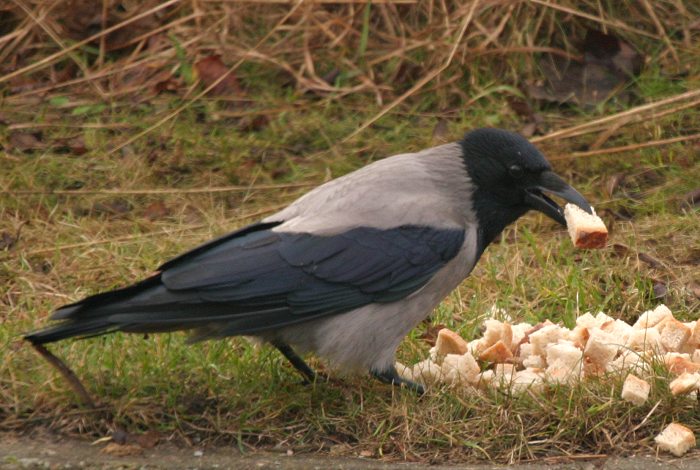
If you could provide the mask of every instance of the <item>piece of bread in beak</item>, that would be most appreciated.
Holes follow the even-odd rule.
[[[564,207],[564,214],[570,236],[574,244],[578,248],[603,248],[606,244],[608,235],[608,231],[604,223],[595,213],[589,214],[577,206],[569,203]]]

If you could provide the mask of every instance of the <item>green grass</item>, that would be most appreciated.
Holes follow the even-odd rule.
[[[71,366],[102,405],[98,413],[82,408],[58,374],[19,339],[22,333],[45,325],[52,309],[81,297],[138,280],[169,258],[212,237],[258,219],[303,194],[305,188],[216,193],[33,195],[12,193],[19,190],[185,188],[301,182],[319,184],[384,156],[431,146],[435,117],[413,113],[408,103],[347,144],[338,142],[380,109],[361,96],[323,104],[262,87],[260,97],[266,108],[287,107],[259,131],[239,131],[234,118],[227,118],[213,101],[196,106],[120,152],[106,153],[126,138],[149,126],[151,112],[176,106],[170,98],[134,107],[116,103],[94,113],[73,114],[74,108],[44,102],[36,113],[22,105],[5,111],[14,122],[54,123],[42,133],[44,142],[81,133],[90,150],[82,157],[53,151],[7,152],[0,160],[0,232],[20,239],[0,256],[0,430],[28,431],[42,427],[61,433],[100,437],[117,424],[135,433],[153,428],[179,443],[235,444],[244,450],[280,446],[349,456],[366,451],[387,459],[436,462],[459,462],[477,459],[510,461],[573,453],[639,452],[652,449],[652,439],[667,421],[678,420],[696,428],[700,425],[694,400],[670,396],[661,367],[648,404],[636,407],[619,400],[621,377],[590,380],[572,387],[558,386],[518,396],[496,391],[432,389],[421,398],[362,377],[336,377],[329,383],[305,387],[290,366],[271,348],[257,346],[242,338],[188,345],[182,333],[142,336],[119,334],[51,345],[51,349]],[[663,301],[682,319],[698,318],[700,303],[687,288],[697,278],[700,222],[697,210],[680,209],[680,196],[697,187],[700,175],[696,144],[686,143],[635,152],[556,163],[557,168],[599,208],[613,228],[611,241],[631,248],[626,256],[609,249],[585,252],[574,250],[564,230],[537,214],[524,217],[489,248],[472,274],[433,314],[430,324],[444,324],[470,339],[477,336],[493,305],[503,308],[516,321],[558,320],[570,326],[578,314],[601,311],[628,321],[661,302],[653,296],[653,282],[666,282],[669,291]],[[649,141],[662,129],[664,137],[696,131],[700,126],[700,111],[690,110],[621,129],[607,145]],[[501,92],[488,94],[448,123],[454,139],[470,128],[493,124],[518,129]],[[666,83],[654,68],[640,78],[642,98],[648,101],[686,88],[689,83]],[[429,345],[420,338],[428,323],[418,326],[400,347],[398,360],[409,364],[425,358]],[[548,111],[544,119],[571,124],[613,111],[614,107],[596,110]],[[591,142],[591,137],[547,143],[548,155],[563,155]],[[128,130],[67,128],[64,123],[128,123]],[[629,174],[624,186],[608,199],[603,188],[614,173]],[[640,252],[662,261],[669,268],[653,268],[637,259]],[[153,203],[164,204],[168,212],[154,214]],[[632,220],[616,219],[613,213],[630,213]],[[312,365],[322,369],[324,364],[311,357]],[[434,109],[427,101],[415,108]]]

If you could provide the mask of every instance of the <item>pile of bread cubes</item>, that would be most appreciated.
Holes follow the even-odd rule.
[[[654,362],[663,362],[675,378],[669,384],[672,395],[697,394],[700,389],[700,321],[680,322],[664,304],[654,309],[643,313],[633,325],[601,313],[594,315],[587,313],[577,318],[575,327],[571,329],[547,321],[534,325],[525,322],[515,324],[491,318],[484,321],[484,333],[482,337],[468,342],[449,329],[441,329],[427,359],[409,367],[397,363],[397,369],[403,377],[427,385],[441,383],[458,386],[493,387],[507,388],[516,393],[531,389],[537,389],[553,383],[568,383],[612,372],[627,373],[621,393],[623,399],[637,405],[645,404],[651,388],[649,380]],[[696,445],[694,433],[682,424],[673,423],[655,438],[660,448],[679,456]]]
[[[439,330],[435,345],[430,351],[430,357],[410,367],[397,363],[397,369],[404,378],[428,385],[436,383],[464,386],[507,388],[516,393],[529,389],[537,389],[552,383],[565,384],[612,372],[627,374],[620,394],[623,399],[635,405],[642,405],[648,400],[653,363],[663,362],[674,378],[669,384],[672,395],[698,394],[700,387],[700,321],[684,322],[678,321],[664,304],[643,313],[633,325],[601,313],[594,315],[587,313],[577,318],[573,330],[547,321],[534,325],[527,323],[513,324],[493,318],[485,320],[483,337],[467,342],[456,333],[447,329]],[[603,248],[606,244],[608,232],[603,222],[594,212],[590,214],[571,204],[566,204],[564,212],[570,237],[577,248]],[[671,423],[654,439],[660,448],[680,456],[697,445],[694,433],[681,423]]]

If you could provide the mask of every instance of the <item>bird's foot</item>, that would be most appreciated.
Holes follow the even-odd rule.
[[[378,371],[372,370],[371,372],[374,377],[384,383],[401,386],[419,395],[423,395],[425,392],[424,386],[418,383],[401,377],[393,365],[389,369],[382,371]]]
[[[279,350],[292,365],[296,369],[302,374],[304,378],[302,382],[303,385],[311,385],[315,383],[324,383],[328,381],[328,378],[324,375],[318,374],[288,345],[286,343],[276,342],[271,343]]]

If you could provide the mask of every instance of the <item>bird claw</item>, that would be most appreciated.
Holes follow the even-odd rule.
[[[401,377],[394,366],[392,366],[387,370],[379,372],[372,370],[371,372],[374,377],[384,383],[395,385],[405,388],[415,393],[420,396],[424,394],[425,390],[424,386],[418,383]]]

